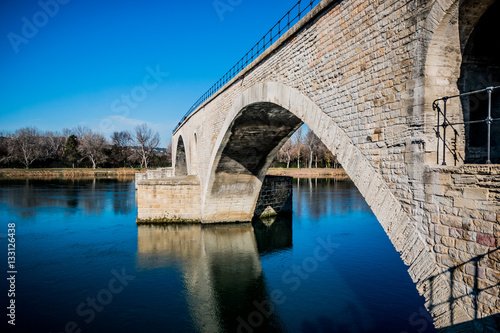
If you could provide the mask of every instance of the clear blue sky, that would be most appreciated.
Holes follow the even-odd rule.
[[[297,0],[217,0],[231,9],[224,12],[215,8],[213,0],[179,1],[151,0],[57,0],[1,0],[0,5],[0,106],[0,131],[10,131],[27,126],[35,126],[41,130],[60,130],[81,125],[103,132],[107,137],[115,130],[130,130],[144,121],[160,132],[163,146],[168,143],[174,126],[194,102],[231,67],[295,4]],[[161,74],[153,76],[149,73],[160,70]]]

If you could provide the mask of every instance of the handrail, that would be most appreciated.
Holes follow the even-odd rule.
[[[211,87],[194,103],[174,129],[173,134],[189,116],[193,112],[221,88],[238,74],[266,50],[270,46],[295,24],[298,23],[305,13],[311,11],[317,3],[321,2],[321,0],[313,0],[305,1],[299,0],[261,39],[221,78]],[[305,7],[301,7],[301,3],[307,3]]]
[[[495,121],[500,120],[500,118],[492,118],[492,95],[493,91],[500,88],[500,86],[494,86],[482,89],[456,95],[443,97],[436,99],[433,103],[433,110],[437,111],[437,125],[433,127],[437,138],[437,164],[439,164],[440,146],[440,139],[442,142],[443,147],[442,158],[442,165],[446,165],[446,152],[447,150],[453,155],[455,164],[456,165],[458,160],[458,156],[456,147],[450,148],[446,141],[446,133],[447,127],[450,127],[453,131],[455,137],[453,141],[455,146],[457,141],[458,132],[453,125],[460,125],[482,123],[487,123],[487,159],[486,164],[491,164],[491,124]],[[447,103],[449,99],[457,98],[476,94],[488,92],[488,116],[483,120],[468,121],[457,123],[451,123],[447,118]],[[441,137],[440,126],[443,128],[443,136]],[[441,111],[440,102],[443,102],[443,109]],[[443,121],[441,124],[440,117],[443,116]]]

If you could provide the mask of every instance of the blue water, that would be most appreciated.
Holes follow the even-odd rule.
[[[432,323],[402,261],[362,197],[352,183],[320,179],[304,179],[294,185],[294,216],[245,224],[208,226],[193,225],[137,226],[134,183],[108,180],[82,181],[0,181],[0,231],[2,275],[7,277],[7,223],[16,223],[16,327],[7,324],[8,285],[2,277],[2,332],[337,332],[433,332]]]

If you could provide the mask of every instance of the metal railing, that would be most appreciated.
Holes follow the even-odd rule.
[[[193,112],[202,104],[239,73],[249,64],[255,60],[259,56],[294,25],[299,22],[302,17],[313,9],[315,5],[323,0],[309,0],[307,1],[298,1],[293,8],[288,11],[250,50],[219,80],[198,99],[192,106],[177,125],[173,131],[174,133],[188,117]]]
[[[442,165],[446,165],[446,154],[448,150],[451,153],[454,159],[455,166],[457,165],[457,161],[462,158],[457,151],[458,132],[454,126],[459,125],[476,124],[485,123],[487,126],[487,159],[486,164],[491,164],[491,126],[494,121],[500,120],[500,118],[492,118],[492,95],[493,91],[500,88],[500,86],[496,86],[457,95],[444,97],[437,99],[433,102],[433,110],[437,112],[437,126],[433,127],[437,138],[437,164],[440,164],[440,147],[442,144]],[[463,97],[477,94],[488,92],[488,110],[487,117],[483,120],[478,120],[455,123],[450,122],[447,117],[447,104],[450,99]],[[451,140],[451,147],[446,143],[447,131],[448,126],[453,132],[453,136]],[[441,101],[443,105],[443,109],[440,108]],[[441,124],[441,118],[443,119]]]

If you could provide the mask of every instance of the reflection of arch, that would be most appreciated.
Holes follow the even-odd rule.
[[[183,281],[187,290],[186,296],[193,322],[199,332],[236,332],[241,324],[238,318],[246,316],[256,310],[255,302],[261,304],[271,299],[262,271],[254,230],[250,224],[218,225],[181,224],[173,225],[138,225],[138,250],[137,263],[141,268],[148,269],[163,267],[174,264],[178,266],[183,275]],[[278,315],[266,316],[259,331],[274,332],[281,332]]]
[[[430,11],[424,32],[430,34],[426,37],[431,40],[425,50],[425,67],[421,77],[425,79],[425,94],[421,94],[417,97],[425,96],[422,101],[425,106],[425,132],[427,136],[427,143],[426,150],[435,154],[436,140],[433,129],[436,124],[436,115],[431,106],[433,101],[437,98],[456,95],[463,92],[472,90],[459,83],[462,67],[463,53],[474,29],[481,17],[494,2],[494,0],[485,0],[481,1],[467,0],[463,1],[457,0],[445,0],[434,4]],[[452,123],[461,123],[465,120],[460,99],[452,99],[448,101],[447,118]],[[463,162],[466,146],[466,134],[464,125],[455,126],[458,132],[457,151],[459,157],[459,162]],[[449,155],[449,160],[453,161],[453,157]]]
[[[188,174],[187,171],[187,167],[186,154],[184,142],[182,136],[179,136],[177,144],[176,154],[175,169],[175,176],[185,176]]]

